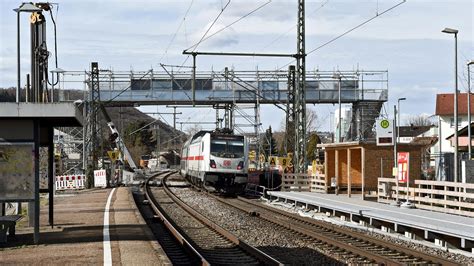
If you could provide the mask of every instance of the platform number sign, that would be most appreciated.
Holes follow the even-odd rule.
[[[108,155],[112,162],[114,162],[119,158],[120,154],[120,152],[118,151],[108,151],[108,153],[107,151]]]
[[[269,162],[269,163],[271,166],[275,166],[276,164],[276,158],[272,156],[271,155]]]
[[[394,145],[394,138],[395,140],[394,134],[395,130],[393,120],[387,119],[378,119],[376,122],[376,138],[377,146],[390,146]]]

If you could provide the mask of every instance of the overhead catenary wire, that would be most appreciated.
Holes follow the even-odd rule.
[[[256,8],[244,15],[239,18],[231,23],[227,25],[210,35],[206,37],[199,42],[203,42],[209,39],[219,33],[223,31],[237,23],[247,17],[251,15],[270,3],[271,3],[272,0],[268,0],[268,1],[262,4]],[[198,43],[195,44],[191,46],[184,50],[186,51],[198,45]]]
[[[406,2],[406,0],[403,0],[397,4],[387,9],[380,13],[377,11],[376,15],[350,29],[339,35],[333,38],[319,46],[309,51],[307,54],[310,54],[316,51],[333,42],[342,37],[359,28],[373,20],[382,15],[392,10]]]
[[[191,1],[185,13],[181,22],[178,27],[174,33],[167,46],[164,53],[163,53],[161,57],[158,61],[161,62],[162,59],[167,55],[168,51],[175,39],[177,35],[177,34],[183,25],[185,25],[186,18],[194,2],[194,0],[191,0]],[[186,34],[186,28],[185,30],[185,36]]]
[[[216,17],[198,42],[198,43],[194,45],[193,51],[195,51],[195,50],[206,36],[215,24],[231,2],[231,0],[228,0],[228,1],[225,6],[224,6]],[[185,63],[186,63],[190,56],[191,55],[188,55],[183,62],[178,70],[178,72]]]
[[[355,26],[344,32],[331,39],[319,46],[307,52],[307,56],[308,55],[324,47],[337,40],[355,30],[363,26],[371,21],[388,12],[396,8],[406,2],[406,0],[402,0],[402,1],[386,9],[382,12],[380,13],[376,12],[376,14],[372,17]],[[279,68],[278,70],[280,70],[286,67],[295,62],[295,60],[293,60]]]
[[[295,29],[297,26],[295,23],[293,26],[283,33],[279,35],[262,48],[259,50],[264,50],[272,45],[285,36],[291,31]],[[309,13],[313,14],[317,12],[323,8],[329,1],[330,0],[326,0],[326,1],[322,3],[319,7]]]

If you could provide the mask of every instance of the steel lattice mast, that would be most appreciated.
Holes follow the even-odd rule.
[[[89,156],[87,166],[91,171],[88,175],[88,180],[92,180],[93,175],[92,171],[97,169],[97,164],[98,158],[102,155],[99,149],[99,138],[101,137],[99,109],[100,100],[99,77],[99,68],[97,62],[92,62],[91,65],[90,81],[89,86],[89,95],[87,125],[87,139],[86,143],[87,149],[87,153]]]
[[[305,78],[306,73],[305,68],[305,60],[306,56],[305,51],[305,0],[298,0],[298,19],[297,40],[296,71],[296,85],[294,99],[294,106],[293,104],[295,119],[295,173],[304,173],[307,164],[306,159],[306,111]]]

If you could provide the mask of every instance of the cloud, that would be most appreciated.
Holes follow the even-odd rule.
[[[443,27],[459,28],[459,70],[461,78],[465,73],[464,61],[473,58],[473,27],[472,1],[466,0],[442,1],[410,0],[399,7],[309,55],[307,59],[307,68],[325,70],[346,69],[389,70],[389,102],[385,105],[388,111],[398,97],[407,97],[403,110],[409,114],[432,113],[434,109],[435,93],[452,91],[453,81],[453,37],[440,32]],[[57,15],[59,60],[61,67],[68,70],[78,70],[89,69],[90,62],[97,60],[100,65],[119,70],[137,69],[142,70],[155,66],[159,71],[158,62],[176,31],[176,37],[162,61],[168,64],[181,65],[185,58],[181,53],[184,49],[197,42],[220,11],[222,1],[195,1],[188,15],[183,17],[191,1],[125,1],[94,1],[90,0],[80,1],[64,0],[59,2],[59,11]],[[294,53],[296,49],[296,2],[287,0],[274,0],[259,11],[202,43],[199,49],[212,51],[269,52]],[[399,0],[382,1],[329,1],[323,8],[318,9],[323,1],[306,1],[306,48],[308,52],[398,2]],[[16,14],[10,10],[18,5],[18,1],[2,1],[0,12],[0,86],[16,86]],[[232,66],[239,70],[274,69],[289,63],[289,59],[257,58],[202,57],[198,58],[198,70],[222,69],[226,66]],[[267,0],[232,1],[212,29],[211,34],[238,19]],[[30,69],[28,15],[22,14],[22,73],[26,74]],[[284,116],[279,110],[271,106],[266,106],[262,108],[263,127],[278,127]],[[325,118],[334,107],[331,105],[319,105],[314,108]],[[52,27],[48,19],[48,48],[53,51]],[[464,90],[465,83],[462,79],[459,87]],[[216,114],[211,111],[209,120]]]

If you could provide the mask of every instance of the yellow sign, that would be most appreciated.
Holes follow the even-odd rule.
[[[259,157],[259,159],[261,163],[265,162],[265,156],[262,154],[260,154]]]
[[[253,161],[254,159],[255,161],[256,156],[256,152],[254,151],[250,151],[249,154],[249,159]]]
[[[120,155],[120,151],[107,151],[107,153],[112,162],[114,162],[118,159]]]
[[[273,156],[271,156],[269,162],[269,163],[271,166],[275,166],[276,164],[276,158]]]
[[[393,167],[392,170],[392,176],[397,177],[398,175],[398,168],[397,167]]]
[[[289,165],[290,159],[291,158],[286,157],[279,157],[279,163],[283,168],[287,167],[288,163]]]

